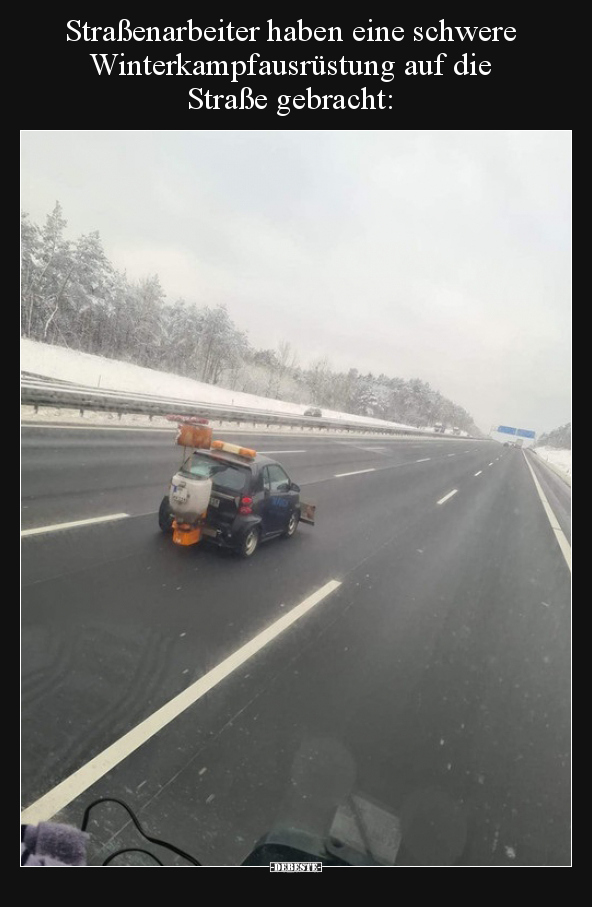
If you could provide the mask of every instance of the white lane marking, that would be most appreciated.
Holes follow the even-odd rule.
[[[455,453],[451,453],[451,454],[446,455],[449,457],[455,456]]]
[[[305,449],[295,450],[285,450],[273,450],[259,451],[259,453],[267,455],[270,454],[277,454],[282,453],[280,454],[291,453],[302,453],[307,451]]]
[[[481,470],[474,474],[475,478],[476,477],[482,474],[482,470]]]
[[[424,458],[415,461],[416,463],[425,462],[429,461],[431,458]]]
[[[493,465],[493,462],[491,462],[487,465],[489,466]]]
[[[367,446],[358,444],[353,442],[353,441],[342,441],[344,442],[338,441],[337,443],[348,447],[367,452],[370,449],[376,449],[374,448],[370,448]],[[363,440],[358,438],[357,440]]]
[[[371,468],[367,469],[351,472],[344,473],[340,474],[334,474],[334,477],[343,477],[361,474],[363,473],[367,473],[372,471],[376,471],[375,468]]]
[[[44,526],[21,531],[21,537],[47,533],[67,529],[100,523],[113,521],[130,517],[129,513],[117,513],[109,515],[93,518]]]
[[[20,817],[23,823],[36,823],[50,819],[152,737],[175,719],[313,608],[341,585],[341,581],[331,580],[225,659],[218,665],[142,722],[24,810]]]
[[[523,455],[531,474],[540,498],[565,560],[571,574],[571,547],[548,501],[524,450]]]
[[[439,505],[442,504],[448,500],[457,493],[458,489],[455,489],[446,495],[436,503]]]

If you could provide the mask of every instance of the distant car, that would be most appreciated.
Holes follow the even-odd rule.
[[[299,486],[291,480],[280,464],[268,457],[258,454],[250,460],[226,452],[196,449],[186,460],[178,475],[189,477],[212,478],[213,485],[203,532],[203,538],[221,547],[233,549],[244,557],[252,557],[261,542],[280,536],[291,538],[295,533],[300,521],[314,524],[314,507],[301,503]],[[166,494],[160,505],[159,524],[164,533],[172,532],[174,516]]]
[[[320,408],[316,407],[308,407],[304,412],[304,416],[322,417],[322,412]]]

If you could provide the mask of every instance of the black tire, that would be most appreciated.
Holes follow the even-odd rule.
[[[260,536],[259,526],[254,526],[246,532],[237,551],[240,557],[245,558],[249,558],[253,556],[259,546]]]
[[[298,527],[299,519],[299,510],[295,509],[291,513],[286,530],[282,534],[281,538],[291,538],[295,534]]]
[[[173,513],[172,513],[168,496],[165,496],[162,500],[159,508],[158,517],[159,526],[162,532],[167,534],[172,532],[172,525],[174,517]]]

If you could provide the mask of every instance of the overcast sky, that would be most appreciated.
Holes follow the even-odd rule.
[[[69,238],[98,229],[111,262],[134,278],[157,273],[171,303],[180,296],[204,304],[226,303],[231,317],[257,347],[272,347],[287,339],[299,350],[301,365],[325,355],[333,367],[423,380],[468,410],[483,430],[499,423],[545,432],[571,419],[570,376],[571,140],[568,132],[470,132],[114,131],[26,132],[22,134],[22,207],[40,224],[58,199],[68,221]]]

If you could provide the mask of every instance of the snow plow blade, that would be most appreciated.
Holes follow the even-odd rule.
[[[301,509],[300,516],[300,521],[311,525],[315,525],[315,519],[316,505],[307,504],[302,501],[300,505]]]

